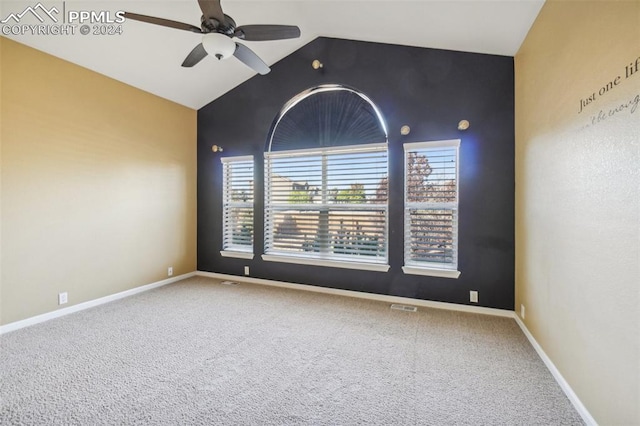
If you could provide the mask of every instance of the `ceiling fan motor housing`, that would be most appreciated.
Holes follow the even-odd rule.
[[[234,41],[226,35],[218,33],[209,33],[204,35],[203,36],[202,43],[204,48],[208,54],[219,59],[225,59],[233,55],[236,49],[236,45]]]
[[[232,36],[237,26],[236,22],[228,15],[224,14],[225,21],[222,22],[215,18],[211,17],[205,17],[203,14],[201,17],[201,28],[203,33],[216,32]]]

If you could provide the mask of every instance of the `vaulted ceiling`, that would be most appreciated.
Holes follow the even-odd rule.
[[[254,24],[291,24],[299,26],[302,34],[299,39],[263,42],[244,42],[270,66],[319,36],[510,56],[515,55],[545,0],[415,0],[411,1],[389,0],[300,0],[278,1],[256,0],[222,0],[222,7],[239,25]],[[122,26],[122,34],[106,35],[80,34],[78,27],[73,35],[18,34],[6,36],[17,41],[188,107],[198,109],[255,75],[253,71],[234,58],[220,61],[210,56],[191,69],[180,66],[185,57],[201,41],[202,35],[126,19]],[[43,1],[42,5],[49,9],[56,7],[60,16],[68,17],[68,11],[106,11],[113,17],[117,11],[127,11],[179,21],[199,26],[201,13],[196,0],[64,1]],[[36,5],[37,1],[2,1],[0,5],[0,21]],[[39,24],[34,18],[25,15],[21,24]]]

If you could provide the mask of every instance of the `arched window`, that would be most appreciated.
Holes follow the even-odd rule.
[[[387,252],[388,214],[387,179],[388,171],[386,126],[378,109],[368,97],[352,88],[338,85],[323,85],[306,90],[289,100],[275,119],[270,133],[265,158],[265,260],[371,270],[388,270]]]

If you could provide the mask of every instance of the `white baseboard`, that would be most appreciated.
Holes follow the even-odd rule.
[[[597,426],[597,423],[575,393],[571,387],[550,359],[519,317],[514,311],[513,317],[525,335],[557,382],[585,423],[589,426]]]
[[[0,335],[16,330],[53,319],[110,302],[130,296],[176,282],[197,275],[194,272],[189,273],[159,281],[107,296],[67,307],[50,312],[0,326]]]
[[[319,293],[337,295],[391,303],[396,303],[415,306],[466,312],[513,318],[514,312],[512,311],[499,309],[432,301],[402,297],[377,294],[322,287],[318,286],[291,283],[243,276],[238,276],[200,271],[196,271],[196,275],[201,276],[224,280],[228,280],[285,288],[308,291]]]

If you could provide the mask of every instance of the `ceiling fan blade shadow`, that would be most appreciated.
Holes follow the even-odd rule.
[[[162,26],[177,29],[184,30],[196,33],[202,33],[202,30],[200,28],[193,25],[176,21],[155,17],[128,12],[125,12],[124,15],[125,19],[130,19],[148,23]]]
[[[270,69],[266,63],[249,48],[239,43],[236,43],[236,49],[233,55],[242,62],[246,65],[253,69],[257,72],[262,75],[268,74],[270,71]]]
[[[264,41],[288,39],[299,38],[301,33],[299,27],[290,25],[263,25],[260,24],[256,25],[246,25],[238,27],[235,32],[235,36],[243,40],[250,41]]]
[[[207,52],[204,48],[202,43],[200,43],[192,50],[182,63],[182,67],[192,67],[198,63],[207,56]]]
[[[223,24],[226,23],[226,19],[221,7],[220,0],[198,0],[198,3],[203,14],[207,18],[213,18]]]

